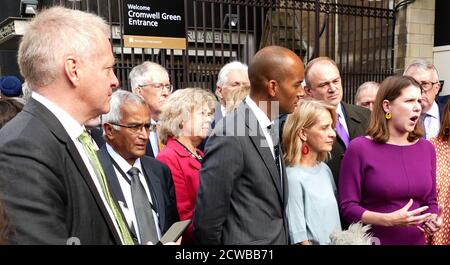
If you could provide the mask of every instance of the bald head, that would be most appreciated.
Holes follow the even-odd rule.
[[[341,102],[343,93],[341,78],[339,70],[335,62],[331,58],[327,57],[318,57],[308,63],[306,67],[305,73],[306,77],[305,82],[305,91],[308,96],[314,99],[324,101],[332,105],[337,107],[340,102]]]
[[[304,79],[304,65],[299,56],[292,51],[286,48],[278,46],[268,46],[258,51],[253,58],[248,70],[251,85],[250,96],[254,99],[258,99],[270,101],[279,101],[281,113],[291,113],[294,109],[302,93],[302,88],[301,84]]]
[[[269,80],[274,80],[281,81],[286,77],[284,76],[293,65],[299,65],[302,67],[300,76],[303,81],[304,75],[304,68],[302,60],[293,52],[286,48],[278,46],[267,46],[256,53],[253,58],[248,70],[250,82],[251,82],[252,90],[264,90],[264,84]]]

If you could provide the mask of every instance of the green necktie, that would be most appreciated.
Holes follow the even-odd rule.
[[[105,175],[102,167],[99,161],[96,151],[92,142],[92,139],[88,132],[84,131],[78,138],[78,139],[83,146],[85,151],[89,158],[90,162],[101,185],[105,199],[112,210],[114,216],[116,220],[120,230],[125,245],[134,245],[134,242],[128,229],[128,227],[123,218],[119,210],[117,205],[114,201],[109,190]]]

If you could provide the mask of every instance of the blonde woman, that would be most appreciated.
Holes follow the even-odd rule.
[[[163,107],[159,121],[160,127],[158,133],[165,147],[158,155],[156,159],[167,165],[170,168],[174,182],[178,212],[181,220],[192,219],[195,206],[196,196],[199,184],[199,172],[201,168],[201,162],[204,155],[197,147],[209,134],[214,113],[216,101],[212,93],[199,88],[187,88],[175,91]],[[183,244],[191,244],[195,243],[192,226],[192,223],[183,236]]]
[[[341,230],[341,226],[336,195],[336,188],[331,171],[324,162],[329,156],[336,134],[334,130],[336,119],[335,108],[321,101],[309,100],[302,100],[296,110],[288,116],[284,126],[282,142],[285,156],[286,170],[289,188],[289,194],[287,206],[287,214],[290,227],[289,231],[291,240],[294,244],[308,245],[313,244],[330,244],[330,234]]]

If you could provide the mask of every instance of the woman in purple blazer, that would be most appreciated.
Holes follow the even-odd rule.
[[[372,226],[371,231],[381,244],[426,244],[426,236],[432,234],[438,230],[442,223],[442,219],[437,215],[438,211],[436,196],[436,158],[435,151],[431,143],[422,138],[423,133],[420,122],[421,106],[421,87],[413,78],[406,76],[392,76],[384,80],[377,95],[368,130],[368,135],[364,137],[358,137],[351,142],[343,158],[340,174],[339,189],[340,209],[344,219],[350,223],[361,221]]]

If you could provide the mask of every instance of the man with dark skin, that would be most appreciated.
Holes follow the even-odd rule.
[[[205,155],[200,176],[200,185],[197,197],[197,205],[194,216],[194,229],[198,242],[202,244],[289,244],[288,228],[285,212],[288,191],[283,158],[279,150],[277,134],[272,131],[277,125],[274,121],[281,114],[291,113],[297,106],[302,90],[301,86],[304,76],[304,68],[302,60],[293,52],[288,49],[277,46],[268,46],[256,53],[249,67],[250,93],[233,114],[227,115],[216,127],[205,148]]]
[[[137,243],[141,244],[156,243],[174,222],[179,220],[176,204],[174,185],[169,168],[158,161],[145,155],[145,149],[148,139],[148,135],[150,128],[150,111],[144,99],[128,91],[119,90],[112,94],[110,112],[102,116],[102,122],[106,143],[98,152],[100,162],[104,169],[106,177],[112,193],[124,215],[132,235]],[[133,175],[131,169],[137,170],[139,180],[134,180],[141,183],[145,193],[145,201],[152,207],[147,211],[136,206],[133,195],[136,191],[133,186]],[[151,237],[146,233],[147,229],[154,229],[155,234]],[[147,220],[139,218],[146,213]],[[147,223],[152,217],[154,222]]]

